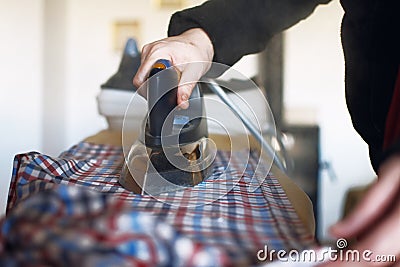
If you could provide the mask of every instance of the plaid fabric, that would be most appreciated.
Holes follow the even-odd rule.
[[[3,245],[0,258],[6,261],[13,259],[21,261],[34,259],[38,262],[62,262],[67,265],[92,266],[162,266],[216,266],[251,265],[257,262],[256,252],[268,245],[268,249],[304,249],[315,245],[313,238],[304,227],[275,177],[271,172],[256,190],[249,190],[257,163],[257,156],[252,152],[248,161],[243,162],[246,152],[218,152],[213,173],[207,180],[192,188],[161,195],[157,198],[133,194],[119,185],[118,180],[123,161],[122,147],[99,145],[82,142],[55,158],[35,152],[16,156],[8,200],[7,215],[2,224],[1,240]],[[228,194],[221,194],[229,189]]]

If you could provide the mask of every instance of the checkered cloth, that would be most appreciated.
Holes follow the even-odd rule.
[[[38,265],[73,266],[217,266],[253,265],[257,263],[257,252],[267,244],[269,249],[300,250],[315,245],[313,238],[303,225],[275,177],[270,173],[255,190],[250,190],[258,159],[255,153],[250,153],[249,161],[242,161],[247,152],[243,151],[234,153],[218,151],[213,168],[213,173],[209,178],[193,188],[162,194],[157,197],[137,195],[126,190],[117,182],[123,164],[123,153],[121,147],[81,142],[56,158],[33,152],[16,156],[10,188],[6,215],[1,224],[1,234],[0,266]]]

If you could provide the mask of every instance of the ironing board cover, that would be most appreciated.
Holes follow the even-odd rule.
[[[247,183],[253,173],[256,161],[252,153],[245,172],[238,177],[238,181],[228,193],[212,203],[187,207],[191,202],[199,204],[204,200],[198,197],[204,185],[214,183],[214,188],[218,189],[219,177],[228,157],[241,158],[241,152],[232,153],[219,151],[215,162],[213,175],[204,182],[193,188],[166,194],[165,198],[177,198],[183,205],[169,205],[150,196],[142,196],[131,193],[119,185],[118,180],[123,160],[122,148],[118,146],[103,145],[81,142],[63,153],[57,158],[34,152],[15,156],[7,207],[7,215],[1,222],[0,245],[0,266],[9,266],[29,264],[29,266],[44,264],[60,266],[243,266],[257,264],[257,252],[267,245],[268,249],[283,250],[295,249],[300,250],[315,245],[313,238],[303,225],[274,175],[270,172],[260,187],[253,192],[248,189]],[[232,168],[225,173],[228,180],[239,175],[235,170],[235,165],[240,161],[233,161]],[[207,190],[203,195],[210,197],[219,190]]]

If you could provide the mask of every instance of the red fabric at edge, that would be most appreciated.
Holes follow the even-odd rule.
[[[391,146],[395,141],[400,139],[400,66],[399,68],[396,81],[392,99],[388,114],[386,120],[384,140],[383,147],[384,150]]]

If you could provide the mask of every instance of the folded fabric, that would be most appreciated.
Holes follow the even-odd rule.
[[[255,190],[249,190],[249,184],[254,183],[254,171],[258,162],[256,154],[251,152],[248,161],[242,161],[245,152],[229,152],[219,151],[215,161],[213,173],[207,180],[192,188],[164,194],[156,197],[136,195],[124,189],[118,182],[123,160],[122,147],[99,145],[82,142],[55,158],[33,152],[16,156],[9,195],[7,216],[2,221],[0,264],[25,262],[65,266],[158,266],[220,266],[249,265],[258,263],[256,253],[266,245],[271,249],[304,249],[315,245],[312,235],[306,230],[290,203],[285,193],[271,172]]]
[[[228,262],[222,249],[197,243],[177,232],[174,228],[167,223],[148,213],[133,210],[129,204],[116,198],[90,190],[86,190],[80,187],[61,185],[52,189],[48,189],[33,195],[22,202],[13,209],[1,224],[1,232],[0,237],[2,248],[0,255],[0,266],[35,266],[39,265],[60,266],[211,266],[215,265],[221,266]],[[40,186],[41,181],[33,181],[33,185]]]

